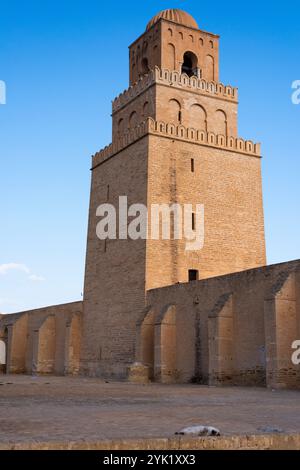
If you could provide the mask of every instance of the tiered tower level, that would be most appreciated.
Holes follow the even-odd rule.
[[[82,371],[91,374],[125,376],[127,367],[135,358],[136,324],[144,309],[146,292],[151,289],[188,281],[190,272],[198,272],[199,280],[266,265],[262,192],[260,145],[237,137],[238,92],[236,88],[219,83],[219,36],[200,30],[195,20],[188,14],[179,10],[164,10],[150,21],[145,32],[129,48],[130,87],[113,101],[112,112],[113,127],[112,144],[94,155],[92,162],[92,178],[84,295]],[[185,240],[99,240],[96,235],[97,216],[96,209],[100,204],[108,202],[118,207],[118,196],[128,196],[128,204],[142,203],[150,207],[152,203],[203,204],[205,209],[205,240],[201,251],[185,251]]]

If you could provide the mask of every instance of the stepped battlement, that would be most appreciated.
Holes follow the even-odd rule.
[[[149,117],[139,125],[127,132],[120,138],[95,154],[93,158],[92,168],[94,168],[103,162],[141,138],[147,134],[154,135],[159,135],[164,137],[193,143],[239,153],[260,158],[260,144],[240,138],[231,137],[227,137],[223,135],[185,127],[181,125],[176,125],[172,123],[167,123],[163,121],[156,121]]]
[[[112,105],[113,114],[114,113],[127,104],[155,83],[158,83],[174,87],[175,88],[188,90],[189,89],[196,91],[200,94],[209,95],[214,95],[226,100],[237,102],[238,98],[238,89],[221,83],[198,78],[194,76],[189,78],[188,75],[166,69],[161,70],[157,67],[152,71],[140,78],[140,80],[126,90],[113,100]]]

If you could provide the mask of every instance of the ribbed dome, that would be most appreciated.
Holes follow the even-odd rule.
[[[168,9],[162,11],[156,15],[151,19],[147,25],[146,31],[147,31],[156,23],[162,18],[188,27],[197,28],[198,30],[198,25],[194,18],[191,15],[184,11],[179,9]]]

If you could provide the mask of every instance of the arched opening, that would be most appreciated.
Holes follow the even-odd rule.
[[[0,373],[4,373],[4,375],[7,371],[7,354],[8,334],[8,329],[6,326],[0,338]]]
[[[152,381],[154,370],[154,336],[155,332],[154,315],[154,311],[150,308],[146,313],[142,321],[138,322],[137,326],[139,343],[138,350],[139,356],[138,358],[140,362],[149,368],[149,377]]]
[[[180,124],[182,120],[181,106],[179,102],[175,99],[171,99],[169,102],[169,122],[175,123],[176,124]]]
[[[172,71],[176,69],[176,53],[174,44],[170,43],[168,45],[167,64],[167,68]]]
[[[214,59],[211,55],[207,55],[205,59],[205,74],[204,78],[209,81],[214,81],[215,67],[214,63]]]
[[[155,324],[155,379],[163,383],[174,383],[177,379],[177,354],[176,350],[177,346],[176,315],[176,309],[175,305],[169,305],[164,308]]]
[[[226,113],[222,110],[217,110],[215,114],[214,126],[214,130],[215,134],[220,134],[226,136],[227,136],[227,117]]]
[[[184,54],[183,61],[182,70],[182,74],[183,73],[187,74],[190,77],[199,75],[198,74],[198,59],[196,55],[192,52],[189,51]]]
[[[65,375],[78,375],[80,367],[80,358],[81,336],[81,319],[79,314],[75,314],[67,324],[66,327],[65,357],[64,371]]]
[[[131,129],[137,126],[137,114],[134,110],[130,115],[129,120],[129,128]]]
[[[207,132],[207,115],[206,111],[201,105],[197,104],[193,104],[190,109],[189,114],[189,127],[195,128],[203,131]]]
[[[118,132],[119,136],[123,135],[124,133],[124,120],[125,119],[121,118],[118,123]]]
[[[149,103],[150,102],[146,101],[143,106],[143,118],[145,118],[149,117]]]
[[[144,57],[141,62],[141,70],[143,75],[147,74],[149,72],[149,68],[148,59]]]
[[[55,367],[56,339],[56,320],[54,315],[49,315],[43,322],[39,329],[35,330],[34,349],[35,354],[33,360],[33,371],[40,374],[50,374],[54,373]]]
[[[6,371],[6,344],[4,340],[2,339],[0,339],[0,373],[5,373]]]
[[[148,48],[148,42],[146,41],[144,41],[142,48],[144,54],[145,54]]]

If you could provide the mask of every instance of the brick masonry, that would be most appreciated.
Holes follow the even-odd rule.
[[[95,376],[126,378],[128,371],[131,380],[155,380],[163,382],[194,381],[209,383],[265,384],[276,387],[299,387],[299,371],[290,362],[290,343],[299,332],[299,287],[298,262],[266,267],[260,144],[238,137],[238,93],[236,87],[219,83],[219,36],[199,29],[195,20],[185,13],[177,10],[166,10],[150,21],[145,32],[129,48],[130,87],[112,102],[112,143],[93,156],[85,278],[84,298],[81,302],[0,317],[0,340],[5,346],[7,359],[5,367],[7,371],[64,374],[85,374]],[[127,196],[129,205],[136,203],[147,205],[148,209],[154,204],[202,204],[204,208],[204,247],[196,251],[186,251],[186,240],[98,239],[96,230],[99,219],[96,212],[99,205],[109,203],[118,208],[119,196]],[[199,281],[187,283],[189,269],[198,271]]]

